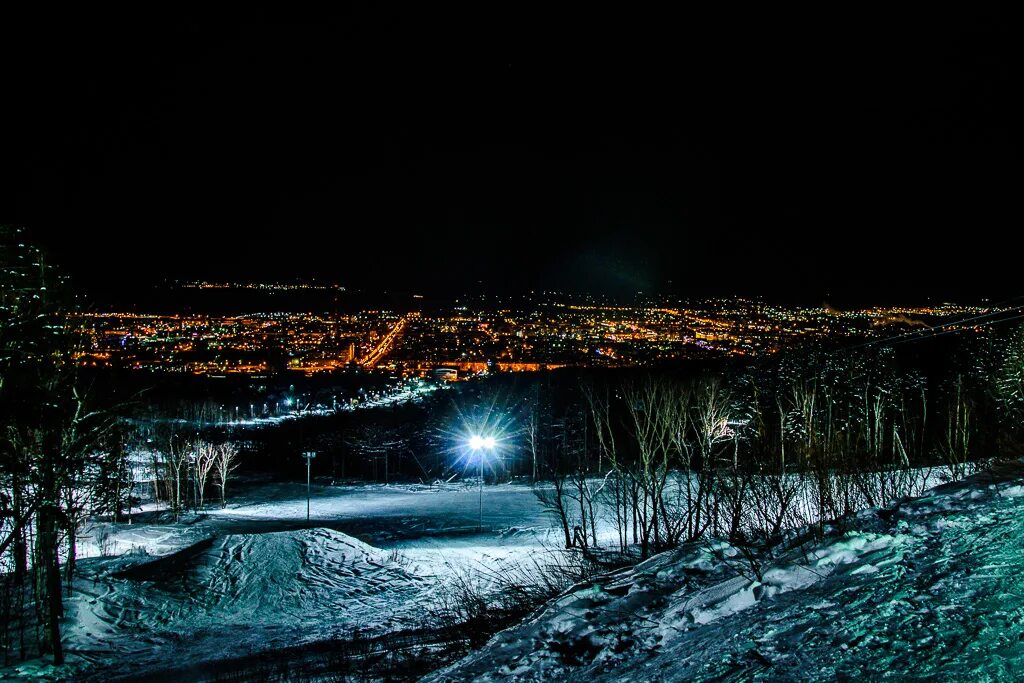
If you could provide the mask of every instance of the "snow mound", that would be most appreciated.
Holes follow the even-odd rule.
[[[603,681],[638,680],[679,681],[726,680],[823,681],[889,678],[923,680],[1013,680],[1024,667],[1024,591],[1020,590],[1019,568],[1024,561],[1024,467],[1017,463],[996,475],[989,473],[933,490],[922,497],[884,510],[868,511],[830,529],[822,541],[800,544],[794,536],[779,544],[757,568],[726,544],[684,547],[577,587],[553,601],[531,619],[496,636],[487,646],[425,680],[439,681],[542,680]]]
[[[164,666],[180,655],[191,661],[222,658],[226,652],[249,653],[360,634],[373,635],[419,626],[422,611],[415,606],[434,583],[431,578],[393,554],[368,545],[339,531],[316,528],[263,534],[235,534],[208,539],[173,554],[125,569],[81,590],[69,603],[68,649],[102,661],[124,661],[133,652],[132,666],[144,670],[148,663]]]
[[[179,553],[134,567],[121,573],[121,577],[150,582],[159,589],[182,599],[174,617],[189,616],[194,619],[203,613],[213,613],[219,622],[229,619],[247,623],[256,620],[307,622],[315,613],[343,609],[350,613],[358,612],[355,607],[380,596],[418,585],[423,579],[401,566],[386,553],[342,533],[327,529],[304,530],[261,534],[233,534],[198,544]]]

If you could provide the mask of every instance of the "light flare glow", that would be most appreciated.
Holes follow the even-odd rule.
[[[492,436],[473,435],[469,438],[468,443],[469,447],[474,450],[478,450],[482,449],[493,450],[497,444],[496,438]]]

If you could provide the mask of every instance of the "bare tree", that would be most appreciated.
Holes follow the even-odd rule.
[[[541,420],[540,409],[539,384],[535,384],[534,389],[534,395],[528,405],[526,413],[524,433],[528,449],[531,456],[531,482],[536,482],[539,474],[538,463],[540,459],[541,443]]]
[[[638,460],[634,475],[639,485],[642,497],[634,512],[639,516],[641,555],[646,557],[652,549],[661,549],[661,526],[658,515],[664,511],[663,494],[668,478],[673,429],[676,425],[676,387],[664,380],[648,377],[641,382],[628,385],[623,391],[630,430],[637,448]]]
[[[701,379],[694,390],[691,408],[682,413],[690,422],[690,429],[693,433],[696,446],[695,457],[689,458],[697,481],[694,509],[694,520],[690,535],[692,539],[699,538],[709,526],[717,536],[721,533],[719,502],[714,485],[716,469],[723,454],[722,446],[731,442],[734,433],[728,422],[732,416],[732,398],[721,377],[714,376]],[[737,465],[735,449],[729,449],[733,466]]]
[[[215,466],[220,448],[207,441],[201,440],[194,443],[192,451],[196,483],[197,503],[197,509],[202,510],[204,506],[205,491],[209,474]]]
[[[231,473],[237,468],[238,464],[239,449],[236,443],[229,442],[225,442],[216,447],[214,454],[214,464],[216,471],[215,485],[219,488],[222,507],[226,507],[226,486]]]
[[[579,544],[584,548],[598,545],[596,522],[595,500],[601,493],[607,482],[607,478],[595,479],[589,463],[585,435],[581,442],[575,443],[572,448],[566,448],[569,455],[575,462],[574,466],[571,471],[570,479],[572,484],[571,491],[571,496],[574,500],[579,511]],[[584,419],[582,415],[577,415],[578,420],[582,423]],[[591,534],[588,542],[587,533]]]
[[[578,464],[573,457],[574,444],[570,432],[575,428],[570,415],[564,415],[559,419],[555,419],[552,414],[551,397],[537,387],[527,403],[525,421],[527,425],[527,443],[536,473],[533,484],[533,491],[543,508],[555,517],[562,532],[565,548],[571,548],[577,543],[578,534],[573,533],[575,525],[575,516],[572,510],[571,479],[574,467]]]
[[[183,492],[182,488],[183,483],[187,484],[188,474],[188,467],[192,450],[192,443],[173,434],[168,441],[167,452],[167,460],[173,484],[172,508],[177,519],[184,507]]]
[[[532,490],[544,509],[555,516],[563,533],[565,548],[573,548],[575,540],[570,528],[568,505],[569,501],[566,490],[567,480],[566,474],[558,468],[548,468],[550,487],[543,482],[536,482]]]
[[[952,480],[961,479],[967,475],[972,452],[972,437],[974,422],[973,409],[966,395],[962,376],[958,375],[952,386],[947,407],[947,418],[939,448]]]

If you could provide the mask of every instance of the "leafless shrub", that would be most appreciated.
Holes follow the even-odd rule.
[[[478,647],[486,642],[492,635],[520,619],[577,583],[594,574],[599,568],[577,550],[544,550],[528,560],[518,561],[509,560],[495,564],[476,563],[463,566],[451,566],[452,573],[449,580],[441,584],[437,594],[437,606],[432,611],[432,616],[438,625],[455,640],[464,641],[471,647]]]

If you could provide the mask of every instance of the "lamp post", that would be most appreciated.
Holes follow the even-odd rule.
[[[316,456],[316,452],[304,452],[302,456],[306,459],[307,465],[307,521],[310,521],[310,485],[311,479],[310,475],[311,469],[311,460]]]
[[[475,435],[470,437],[468,444],[470,450],[476,454],[478,459],[479,469],[478,508],[478,530],[482,532],[482,501],[484,452],[493,450],[496,445],[496,439],[492,436],[485,436]]]

